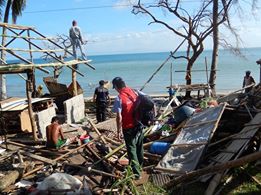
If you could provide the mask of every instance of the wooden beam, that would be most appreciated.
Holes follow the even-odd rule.
[[[8,50],[6,50],[7,52],[21,60],[25,62],[26,63],[31,64],[33,63],[29,61],[21,56],[17,54],[12,51]],[[48,74],[49,74],[49,71],[44,69],[41,67],[35,67],[42,71]],[[2,46],[1,44],[0,46]]]
[[[31,84],[32,84],[30,80],[30,75],[31,74],[27,73],[28,80],[26,82],[26,93],[28,102],[28,106],[29,116],[32,128],[33,137],[34,141],[37,141],[38,139],[37,132],[37,128],[35,120],[33,111],[32,106],[32,97]]]
[[[107,176],[117,178],[118,178],[120,177],[113,174],[102,171],[95,169],[94,169],[90,167],[85,167],[77,165],[65,163],[65,165],[70,166],[75,168],[79,168],[84,172],[88,173],[93,172],[98,174]]]
[[[21,151],[21,154],[25,156],[27,156],[33,159],[43,162],[48,164],[55,165],[56,163],[56,162],[50,159],[37,155],[33,154],[29,152]]]
[[[42,53],[49,52],[62,52],[65,50],[59,49],[36,49],[38,50],[34,49],[24,49],[14,48],[0,47],[0,50],[6,50],[13,51],[28,52],[44,52]]]
[[[205,175],[211,173],[220,172],[231,168],[240,166],[260,159],[261,157],[261,152],[257,152],[253,153],[235,160],[229,161],[225,163],[213,166],[212,165],[198,170],[189,172],[173,179],[166,184],[165,183],[165,187],[169,189],[175,186],[180,183],[184,182],[188,180],[191,180],[197,177],[197,178],[203,175]]]
[[[14,72],[25,72],[27,70],[31,70],[35,68],[52,67],[59,66],[70,66],[74,64],[80,64],[84,62],[76,60],[70,60],[72,61],[68,61],[63,63],[56,62],[58,63],[54,63],[38,64],[31,64],[33,63],[27,64],[13,64],[1,65],[0,68],[0,74],[2,74],[2,72],[9,72],[7,71]],[[89,61],[91,60],[86,60]]]
[[[4,27],[13,29],[22,30],[29,30],[27,29],[33,30],[34,28],[35,27],[23,26],[14,24],[4,23],[1,22],[0,25],[0,27]]]
[[[65,157],[72,153],[73,153],[78,150],[84,147],[88,144],[90,144],[90,142],[86,143],[74,149],[72,149],[68,152],[60,156],[53,160],[53,161],[57,161],[60,160]]]

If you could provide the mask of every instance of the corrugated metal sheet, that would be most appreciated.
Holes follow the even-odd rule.
[[[219,106],[211,108],[205,109],[204,111],[195,114],[188,120],[176,139],[166,154],[161,161],[157,165],[156,169],[167,172],[171,173],[182,174],[186,172],[194,170],[196,167],[204,150],[206,145],[213,135],[216,129],[225,107],[225,104],[220,104]]]

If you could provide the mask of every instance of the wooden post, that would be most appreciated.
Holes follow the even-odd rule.
[[[170,86],[174,85],[173,84],[173,71],[172,68],[173,70],[172,66],[173,67],[171,62],[170,67]]]
[[[28,72],[27,74],[28,80],[26,82],[26,91],[28,102],[28,108],[30,120],[32,128],[33,136],[34,141],[37,141],[38,139],[37,133],[37,129],[34,117],[34,115],[32,107],[32,89],[31,74],[34,72]]]
[[[35,70],[33,70],[32,79],[32,84],[33,90],[31,91],[35,92],[33,94],[35,98],[36,87],[35,78]],[[29,52],[30,58],[30,62],[33,63],[33,59],[32,50],[31,52],[32,48],[30,38],[28,38],[29,42],[28,41],[28,46],[30,51]],[[27,32],[27,36],[30,37],[30,31],[28,28]]]
[[[0,76],[0,99],[2,100],[7,98],[6,80],[6,75],[2,74]],[[6,61],[5,58],[6,60],[6,52],[5,50],[1,50],[1,60]],[[4,27],[2,27],[2,34],[5,35],[6,35],[7,29]],[[2,45],[4,46],[6,41],[6,37],[2,37]]]
[[[77,96],[77,87],[76,74],[76,70],[75,72],[76,65],[73,65],[72,76],[72,80],[73,92],[73,96]]]

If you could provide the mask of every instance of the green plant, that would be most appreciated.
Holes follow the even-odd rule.
[[[135,185],[133,181],[133,180],[135,177],[135,176],[132,171],[132,169],[130,165],[129,164],[126,168],[125,174],[123,178],[119,179],[112,185],[111,189],[120,188],[121,190],[120,194],[124,194],[124,193],[126,189],[126,185],[131,191],[131,192],[137,195],[139,195],[139,193],[136,186]]]

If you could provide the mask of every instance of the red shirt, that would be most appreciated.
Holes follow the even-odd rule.
[[[122,129],[127,129],[135,127],[136,123],[136,122],[133,115],[134,109],[134,102],[135,102],[137,98],[137,94],[130,88],[129,87],[125,87],[119,91],[119,96],[121,100],[122,106],[122,113],[121,111],[122,119]]]

